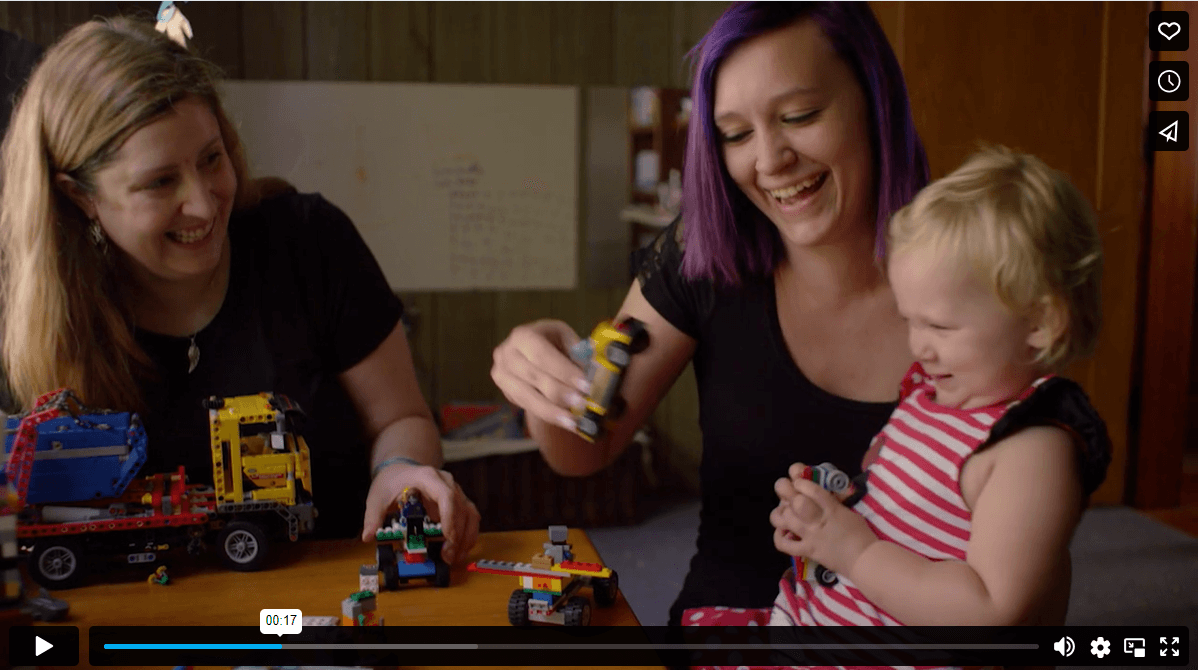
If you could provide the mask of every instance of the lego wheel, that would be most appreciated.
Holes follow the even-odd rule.
[[[564,624],[567,626],[589,626],[591,617],[591,605],[589,600],[584,597],[578,596],[574,596],[569,599],[566,605],[562,610],[564,618]]]
[[[606,578],[593,578],[591,582],[593,595],[595,600],[595,604],[599,607],[606,607],[611,605],[615,602],[618,591],[618,574],[613,570],[610,577]]]
[[[828,475],[823,485],[828,490],[834,493],[838,493],[847,489],[850,484],[850,479],[846,473],[836,469],[828,471]]]
[[[393,546],[386,544],[378,544],[376,550],[376,560],[379,570],[383,576],[383,589],[390,591],[398,589],[399,585],[397,566],[397,560]]]
[[[631,356],[629,350],[624,344],[617,342],[612,342],[606,347],[605,356],[612,364],[622,371],[629,365]]]
[[[433,541],[428,541],[426,538],[426,548],[429,559],[435,562],[441,560],[441,553],[444,542],[443,540]]]
[[[78,584],[84,575],[86,563],[80,544],[73,539],[61,538],[54,538],[37,542],[32,551],[29,562],[30,575],[37,583],[50,589],[70,588]]]
[[[649,346],[649,335],[642,322],[634,319],[629,319],[625,322],[631,337],[630,352],[635,355],[644,351]]]
[[[588,409],[583,416],[577,417],[576,424],[577,430],[583,435],[593,440],[600,436],[602,418],[598,415]]]
[[[229,569],[246,572],[259,570],[265,565],[268,548],[268,540],[265,532],[255,523],[244,521],[233,521],[225,526],[219,537],[218,541],[223,561]]]
[[[838,583],[838,578],[835,572],[833,572],[820,565],[816,566],[815,573],[816,580],[823,586],[832,586]]]
[[[511,626],[522,627],[530,625],[529,610],[529,606],[530,594],[522,589],[518,589],[513,591],[510,597],[508,607],[508,615]]]
[[[442,560],[435,560],[435,571],[434,584],[438,587],[447,587],[450,583],[450,566]]]

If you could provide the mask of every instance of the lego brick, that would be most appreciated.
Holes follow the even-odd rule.
[[[468,566],[468,570],[485,573],[536,576],[561,577],[561,573],[548,570],[541,570],[528,563],[481,559]]]
[[[562,544],[566,543],[568,536],[568,527],[564,525],[552,525],[548,527],[548,532],[551,544]]]
[[[413,563],[398,563],[396,566],[396,572],[400,578],[422,578],[432,576],[436,573],[435,565],[431,562]]]

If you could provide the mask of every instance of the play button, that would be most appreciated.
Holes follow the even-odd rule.
[[[13,626],[8,630],[8,659],[0,658],[0,667],[4,666],[6,659],[11,666],[73,666],[79,664],[79,646],[80,638],[79,629],[74,626],[48,625],[37,626]]]

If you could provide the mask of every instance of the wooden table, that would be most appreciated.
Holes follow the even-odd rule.
[[[352,540],[272,543],[271,568],[257,573],[230,572],[220,567],[215,555],[194,559],[170,556],[170,584],[163,586],[145,582],[151,569],[123,569],[89,580],[87,585],[55,594],[71,603],[69,618],[57,623],[80,627],[80,667],[88,667],[88,626],[258,626],[261,608],[299,608],[305,616],[340,616],[341,601],[359,589],[359,566],[375,562],[375,544]],[[481,558],[527,562],[549,537],[543,530],[483,533],[467,560],[453,567],[450,587],[440,589],[417,580],[395,592],[381,592],[376,605],[387,626],[509,626],[506,606],[516,578],[468,572],[465,565]],[[636,626],[640,625],[621,592],[613,606],[592,609],[592,626]],[[602,560],[583,531],[571,528],[568,539],[578,560],[592,562]]]

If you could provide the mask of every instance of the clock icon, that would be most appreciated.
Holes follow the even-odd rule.
[[[1180,75],[1175,70],[1164,70],[1157,76],[1157,84],[1161,91],[1165,93],[1174,93],[1180,88],[1182,80]]]
[[[1149,63],[1149,96],[1151,100],[1160,101],[1183,101],[1188,99],[1190,84],[1189,77],[1190,73],[1189,64],[1184,61],[1154,61]]]

